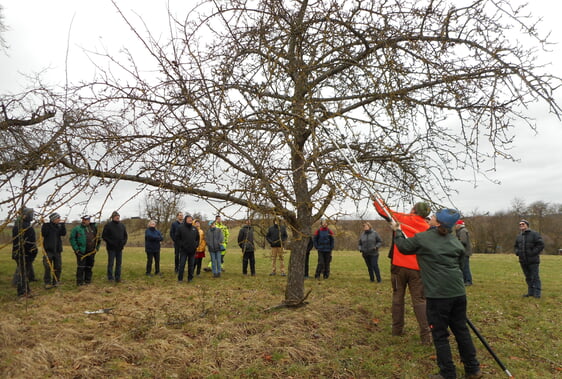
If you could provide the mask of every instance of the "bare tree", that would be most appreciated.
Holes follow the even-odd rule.
[[[145,214],[149,220],[155,220],[158,224],[159,229],[166,237],[170,228],[171,223],[175,220],[177,212],[183,207],[182,195],[177,193],[167,192],[159,190],[151,191],[145,196],[144,204],[145,202]]]
[[[41,153],[42,166],[55,167],[60,177],[99,179],[98,185],[124,180],[232,204],[283,218],[293,233],[285,305],[297,306],[305,299],[303,270],[306,239],[312,224],[346,198],[359,201],[369,197],[368,187],[375,186],[379,193],[409,202],[418,197],[439,201],[446,197],[456,169],[470,167],[477,171],[484,160],[513,159],[509,153],[517,121],[534,126],[523,111],[533,101],[545,101],[556,115],[561,115],[552,93],[562,80],[542,71],[535,57],[548,42],[536,33],[535,21],[520,8],[514,10],[507,0],[478,0],[458,8],[445,1],[344,1],[215,0],[202,2],[183,18],[170,17],[170,38],[164,42],[123,15],[137,39],[143,43],[155,70],[147,70],[146,60],[125,50],[125,58],[107,54],[105,63],[96,56],[98,80],[75,87],[72,104],[67,104],[49,136],[59,141],[57,152]],[[26,147],[27,151],[44,151],[45,137]],[[526,46],[512,35],[519,32],[531,39]],[[26,168],[18,173],[36,179],[36,171]],[[14,171],[2,170],[3,177]],[[35,132],[31,126],[24,134]]]

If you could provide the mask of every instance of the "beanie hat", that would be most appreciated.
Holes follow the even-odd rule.
[[[22,214],[24,219],[28,220],[32,220],[34,215],[34,210],[35,209],[31,208],[24,207],[22,210]]]
[[[465,222],[464,221],[459,219],[456,223],[456,225],[465,225]]]
[[[215,220],[210,220],[208,224],[211,228],[215,223]]]
[[[91,218],[91,216],[89,215],[84,215],[80,218],[83,220],[90,220]]]
[[[415,213],[420,216],[424,218],[428,216],[429,215],[431,210],[430,205],[426,202],[419,202],[414,205],[414,207]]]
[[[59,213],[55,212],[53,213],[49,216],[49,218],[50,222],[54,222],[57,219],[61,217]]]
[[[112,219],[117,216],[121,216],[120,215],[117,211],[113,211],[110,218]]]
[[[442,209],[436,213],[436,217],[438,222],[443,226],[450,229],[453,227],[460,218],[460,215],[458,211],[453,209]]]
[[[529,221],[528,221],[524,219],[523,219],[519,222],[521,223],[525,223],[527,226],[528,227],[530,226]]]

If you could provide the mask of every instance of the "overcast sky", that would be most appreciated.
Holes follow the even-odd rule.
[[[93,71],[85,69],[90,65],[81,49],[98,50],[105,46],[111,50],[124,44],[131,49],[134,40],[109,0],[86,1],[82,0],[0,0],[3,7],[4,23],[8,29],[3,36],[9,46],[7,52],[0,52],[0,93],[17,92],[28,84],[26,76],[45,70],[50,83],[64,85],[67,42],[69,47],[68,64],[69,80],[91,76]],[[537,105],[529,109],[529,115],[537,119],[538,135],[521,125],[512,152],[520,162],[498,161],[496,171],[489,173],[490,178],[499,181],[499,186],[479,177],[474,189],[472,183],[456,185],[460,193],[452,198],[454,205],[467,215],[476,212],[508,210],[514,198],[519,198],[528,204],[539,200],[554,203],[562,203],[562,123],[548,113],[546,108]],[[181,13],[176,4],[185,4],[191,2],[175,0],[170,1],[154,0],[147,2],[129,0],[117,2],[129,13],[131,8],[144,19],[152,30],[162,29],[161,36],[165,37],[167,3],[171,3],[171,9]],[[534,0],[529,2],[533,13],[544,18],[543,31],[552,31],[552,42],[562,42],[561,2]],[[544,58],[552,63],[552,74],[562,76],[562,46],[555,46],[552,53]],[[198,210],[210,216],[217,211],[203,203],[186,199],[186,209]],[[122,208],[122,215],[129,217],[138,215],[140,207],[138,202],[133,201]],[[472,172],[459,173],[460,179],[472,180]],[[562,93],[558,90],[557,100],[562,104]],[[81,212],[77,211],[70,218],[77,218]],[[120,203],[116,198],[114,208]]]

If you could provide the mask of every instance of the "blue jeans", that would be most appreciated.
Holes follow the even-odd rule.
[[[221,255],[222,257],[221,251],[213,251],[215,252],[210,252],[210,254],[212,265],[212,270],[213,274],[220,274],[221,272]]]
[[[377,282],[381,282],[380,270],[378,264],[378,260],[379,256],[378,254],[374,255],[370,255],[362,254],[365,262],[368,269],[370,279],[373,283],[376,275]]]
[[[467,284],[472,284],[472,278],[469,261],[470,259],[470,257],[469,256],[465,256],[464,259],[463,273],[464,283]]]
[[[468,375],[477,373],[480,369],[480,365],[476,357],[476,351],[467,324],[467,318],[466,314],[467,304],[467,300],[465,295],[452,298],[426,298],[427,319],[430,326],[437,357],[437,363],[440,369],[440,374],[445,378],[456,378],[456,369],[453,360],[449,340],[449,328],[455,337],[461,359],[464,365],[465,373]]]
[[[107,276],[107,280],[113,280],[120,281],[121,276],[122,256],[122,250],[118,251],[108,250],[108,255]],[[115,262],[115,270],[113,273],[114,264]]]
[[[528,264],[520,263],[523,272],[525,276],[525,278],[528,288],[527,294],[530,296],[541,297],[541,282],[539,274],[539,263],[533,264]]]

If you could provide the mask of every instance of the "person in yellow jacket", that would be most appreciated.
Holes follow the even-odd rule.
[[[200,241],[198,246],[196,250],[195,259],[195,263],[196,275],[199,276],[201,271],[202,261],[205,256],[206,243],[204,231],[201,228],[199,219],[194,220],[194,225],[197,229],[199,233]]]

